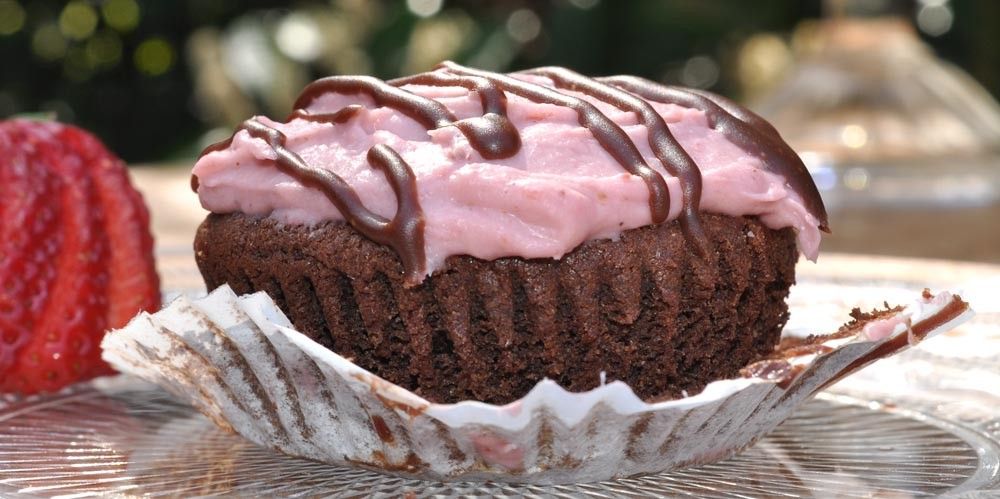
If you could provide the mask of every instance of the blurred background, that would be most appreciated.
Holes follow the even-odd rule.
[[[831,209],[834,234],[824,244],[824,249],[1000,262],[1000,73],[1000,2],[979,0],[771,0],[762,3],[727,0],[529,0],[498,2],[463,0],[302,0],[298,1],[0,0],[0,117],[41,111],[90,129],[131,164],[189,165],[204,146],[229,135],[234,126],[254,113],[283,118],[302,87],[314,78],[332,74],[371,74],[386,78],[427,70],[444,58],[500,72],[556,63],[589,74],[634,74],[664,82],[706,89],[740,100],[772,121],[807,162]]]

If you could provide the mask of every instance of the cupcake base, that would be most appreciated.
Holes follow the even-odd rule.
[[[778,356],[746,366],[741,377],[712,382],[698,395],[650,404],[637,398],[625,383],[612,382],[587,392],[567,392],[550,380],[540,381],[523,399],[501,406],[472,402],[434,404],[375,376],[292,329],[289,321],[264,293],[238,297],[225,285],[196,301],[182,296],[156,314],[141,313],[123,329],[110,332],[102,342],[103,358],[118,369],[156,383],[194,406],[217,424],[269,449],[328,463],[373,469],[386,473],[428,480],[556,484],[592,482],[684,467],[723,459],[746,447],[779,424],[815,392],[863,366],[958,325],[973,314],[966,303],[951,293],[925,294],[900,310],[879,313],[877,319],[861,317],[832,335],[815,337],[782,350]]]
[[[589,241],[559,260],[503,258],[488,262],[470,257],[451,257],[445,267],[416,286],[406,286],[400,261],[390,249],[371,241],[343,223],[329,223],[314,227],[292,226],[240,214],[212,215],[201,225],[195,242],[196,260],[210,290],[226,282],[239,294],[265,290],[304,335],[378,376],[434,402],[448,403],[467,399],[502,404],[521,398],[542,379],[550,378],[569,391],[585,391],[616,379],[626,382],[644,401],[664,400],[700,392],[710,381],[738,376],[740,368],[773,352],[787,317],[786,295],[794,281],[795,237],[791,229],[772,231],[753,218],[703,215],[703,224],[716,252],[707,259],[697,257],[676,222],[626,231],[619,240]]]

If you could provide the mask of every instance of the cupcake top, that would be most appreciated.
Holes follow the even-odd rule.
[[[413,283],[443,266],[448,256],[467,255],[488,260],[502,257],[559,258],[586,240],[617,237],[622,231],[679,218],[684,232],[701,254],[714,252],[701,230],[698,212],[757,217],[770,228],[794,227],[802,253],[815,259],[822,230],[827,230],[826,213],[818,192],[801,161],[771,126],[752,113],[719,96],[705,92],[659,85],[636,77],[588,78],[563,68],[543,68],[514,74],[497,74],[446,62],[434,71],[387,82],[370,77],[334,76],[307,85],[285,123],[258,116],[245,122],[231,139],[207,148],[193,169],[193,184],[205,209],[214,212],[268,216],[290,225],[345,220],[365,236],[396,249]]]

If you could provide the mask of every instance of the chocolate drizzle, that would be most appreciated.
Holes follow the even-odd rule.
[[[467,137],[477,137],[481,140],[477,143],[470,140],[470,144],[486,159],[501,159],[513,156],[521,149],[520,136],[517,130],[509,120],[506,113],[506,96],[502,89],[488,79],[475,77],[464,77],[452,74],[431,72],[393,80],[388,84],[400,86],[409,84],[431,86],[460,86],[478,94],[484,111],[483,116],[459,121],[452,123]]]
[[[551,88],[517,79],[510,76],[464,67],[451,62],[445,62],[439,67],[456,74],[487,79],[506,91],[539,103],[551,104],[570,108],[577,112],[580,125],[590,130],[594,137],[611,156],[628,172],[640,177],[647,185],[650,192],[650,206],[653,223],[661,223],[667,220],[670,206],[668,189],[662,176],[646,164],[635,144],[621,128],[588,101],[563,93]]]
[[[366,209],[355,191],[343,178],[328,170],[308,165],[300,156],[285,147],[286,137],[282,132],[254,118],[244,122],[237,130],[246,130],[251,137],[266,141],[276,154],[278,168],[306,186],[318,189],[329,199],[355,229],[374,241],[390,246],[397,252],[410,282],[417,283],[422,280],[425,257],[423,240],[424,218],[419,204],[414,173],[397,153],[387,146],[380,144],[368,150],[367,159],[370,164],[384,173],[397,198],[397,214],[390,220]],[[317,115],[320,120],[333,119],[338,113],[331,115]],[[223,143],[211,147],[208,151],[228,147]]]
[[[698,204],[701,197],[702,181],[700,171],[693,160],[675,139],[661,116],[648,102],[629,93],[563,68],[551,67],[532,70],[527,73],[546,77],[552,81],[557,88],[564,88],[581,93],[610,104],[621,110],[634,112],[648,131],[650,147],[665,169],[672,175],[679,178],[683,196],[683,215],[681,219],[681,226],[688,238],[701,244],[695,245],[704,257],[708,252],[707,241],[698,216]],[[662,196],[667,200],[665,208],[669,209],[669,195],[662,177],[651,169],[640,175],[649,185],[651,205],[663,189]]]
[[[577,112],[579,122],[626,171],[642,179],[648,188],[651,219],[655,225],[669,218],[670,195],[665,178],[648,164],[627,133],[590,101],[559,90],[569,90],[635,114],[649,133],[649,146],[667,173],[678,178],[683,197],[681,228],[703,258],[712,256],[698,216],[702,185],[701,173],[694,161],[673,136],[665,122],[648,101],[680,105],[704,111],[711,126],[742,149],[761,158],[766,170],[783,176],[790,187],[802,196],[808,210],[819,221],[820,229],[828,231],[825,208],[805,166],[772,126],[756,115],[723,98],[705,92],[662,86],[640,78],[621,76],[593,79],[562,68],[539,68],[528,73],[549,79],[555,88],[504,75],[444,62],[434,71],[387,82],[368,76],[337,76],[320,79],[305,87],[288,119],[335,125],[346,122],[368,107],[361,104],[348,105],[332,113],[312,114],[306,109],[325,94],[365,95],[377,106],[392,108],[420,123],[428,130],[454,126],[466,137],[470,146],[486,159],[503,159],[517,154],[521,147],[520,134],[507,117],[507,92],[534,102],[567,107]],[[368,152],[368,163],[384,172],[397,198],[397,214],[390,220],[369,211],[361,202],[356,191],[339,176],[323,168],[311,166],[285,146],[286,137],[279,130],[254,118],[239,127],[252,137],[266,141],[276,153],[278,168],[304,185],[320,190],[337,208],[348,223],[370,239],[392,247],[399,256],[410,284],[418,284],[426,274],[423,231],[424,219],[418,200],[415,174],[404,160],[387,145],[377,145]],[[478,94],[483,115],[460,120],[440,102],[402,89],[402,85],[457,86]],[[207,148],[202,155],[228,148],[233,138]],[[197,179],[192,177],[192,188],[197,190]]]
[[[336,124],[346,123],[364,109],[364,106],[358,105],[349,105],[333,113],[312,114],[302,109],[295,109],[286,119],[286,121],[291,121],[295,119],[301,119],[307,121],[319,123]]]
[[[599,80],[627,91],[648,100],[697,109],[705,112],[710,127],[722,133],[732,142],[748,153],[758,156],[766,170],[783,176],[794,191],[801,195],[808,211],[818,220],[820,229],[829,232],[827,215],[819,193],[806,168],[797,154],[783,140],[773,126],[755,114],[725,99],[705,92],[660,85],[645,79],[629,76],[604,77]]]
[[[376,78],[364,76],[335,76],[317,80],[306,87],[295,103],[295,108],[299,110],[307,108],[313,101],[325,94],[363,94],[372,98],[377,106],[389,107],[399,111],[430,129],[435,129],[454,125],[465,135],[471,145],[487,159],[500,159],[514,155],[520,148],[519,135],[503,113],[507,99],[499,92],[493,92],[491,96],[488,88],[478,89],[493,106],[497,107],[500,113],[490,112],[478,119],[460,121],[440,102],[406,91]]]

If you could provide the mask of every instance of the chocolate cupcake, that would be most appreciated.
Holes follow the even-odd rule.
[[[663,400],[697,392],[713,380],[737,377],[741,368],[772,353],[788,314],[785,302],[799,252],[814,259],[827,214],[804,165],[771,127],[753,114],[720,97],[703,92],[662,86],[633,77],[587,78],[562,68],[545,68],[506,76],[447,63],[432,72],[387,82],[368,77],[330,77],[308,85],[285,124],[260,117],[246,121],[230,140],[207,149],[194,168],[194,185],[209,216],[199,230],[195,244],[197,262],[210,289],[227,282],[238,293],[266,290],[303,334],[373,373],[436,403],[470,399],[499,404],[519,399],[542,379],[551,378],[570,391],[588,390],[610,380],[623,380],[644,400]]]

